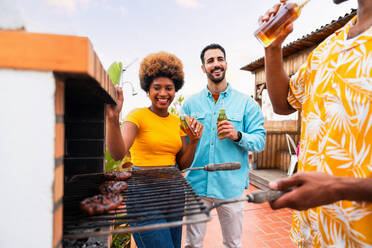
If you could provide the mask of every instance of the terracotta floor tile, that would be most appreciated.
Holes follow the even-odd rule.
[[[268,234],[272,233],[276,233],[278,232],[277,228],[274,227],[276,226],[265,224],[267,225],[263,224],[265,225],[261,225],[260,227],[264,232]]]
[[[296,247],[293,242],[289,238],[289,233],[291,225],[292,215],[292,210],[288,209],[277,210],[275,211],[271,209],[268,203],[260,204],[254,204],[246,202],[244,208],[243,230],[242,241],[242,246],[252,248],[294,248]],[[207,223],[207,232],[204,241],[204,248],[223,248],[221,230],[216,211],[211,211],[212,220]],[[244,192],[247,194],[252,191],[257,190],[257,188],[251,185],[249,189]],[[185,235],[183,237],[183,241],[184,243]]]
[[[253,241],[246,246],[247,247],[255,247],[270,248],[270,246],[268,246],[265,242],[257,240]],[[243,246],[244,248],[244,245]]]
[[[289,236],[290,228],[291,227],[287,228],[278,228],[277,231],[278,233],[284,236]]]
[[[274,240],[271,241],[271,240],[267,241],[263,241],[263,242],[267,247],[274,248],[282,248],[282,247],[279,243]]]

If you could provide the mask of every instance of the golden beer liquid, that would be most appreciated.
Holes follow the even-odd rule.
[[[300,5],[300,6],[295,3],[288,3],[284,5],[281,5],[276,15],[272,17],[266,22],[261,25],[255,32],[254,34],[256,37],[263,45],[265,47],[269,46],[281,33],[284,29],[287,24],[291,23],[297,19],[300,14],[301,9],[307,2],[306,2]]]

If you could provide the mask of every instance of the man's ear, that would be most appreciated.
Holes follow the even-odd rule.
[[[204,65],[201,65],[201,68],[204,73],[206,73],[206,69],[205,69]]]

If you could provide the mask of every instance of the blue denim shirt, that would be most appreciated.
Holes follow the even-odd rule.
[[[186,178],[194,190],[198,195],[221,199],[230,199],[240,197],[248,183],[249,162],[248,151],[258,152],[264,150],[266,130],[263,128],[264,118],[260,106],[252,98],[233,89],[228,85],[227,89],[221,93],[217,103],[215,103],[211,93],[207,88],[192,96],[184,102],[182,109],[186,115],[192,116],[204,125],[203,133],[197,147],[194,160],[191,167],[201,167],[208,164],[230,162],[240,162],[241,166],[240,170],[208,172],[202,170],[190,171],[186,173]],[[233,124],[236,130],[242,132],[242,138],[239,142],[235,142],[229,138],[219,140],[217,134],[217,127],[216,123],[220,107],[225,106],[227,119]]]

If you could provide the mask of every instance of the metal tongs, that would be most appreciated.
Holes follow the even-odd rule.
[[[212,209],[220,206],[221,205],[238,202],[242,201],[246,201],[250,203],[258,203],[258,204],[266,202],[271,202],[276,200],[285,194],[291,191],[292,189],[291,187],[290,189],[282,191],[283,190],[258,190],[254,191],[243,197],[238,198],[236,199],[228,200],[221,202],[220,202],[209,207],[209,209],[207,212]]]
[[[271,202],[276,200],[285,194],[291,191],[293,189],[290,189],[286,190],[258,190],[254,191],[246,196],[245,198],[248,202],[257,203]]]
[[[254,191],[243,197],[238,198],[236,199],[228,200],[221,202],[218,204],[211,206],[211,209],[215,208],[221,205],[231,203],[242,201],[247,201],[253,203],[261,203],[274,201],[279,198],[286,193],[292,190],[293,189],[289,189],[284,191],[278,190],[258,190]],[[238,162],[227,162],[229,163],[209,164],[202,167],[198,167],[188,168],[181,171],[182,173],[191,170],[198,170],[213,171],[232,170],[236,170],[241,168],[241,164]]]
[[[198,167],[188,168],[181,171],[182,173],[188,171],[193,170],[197,170],[214,171],[232,170],[236,170],[241,168],[241,164],[238,162],[227,162],[229,163],[225,163],[209,164],[202,167]]]

